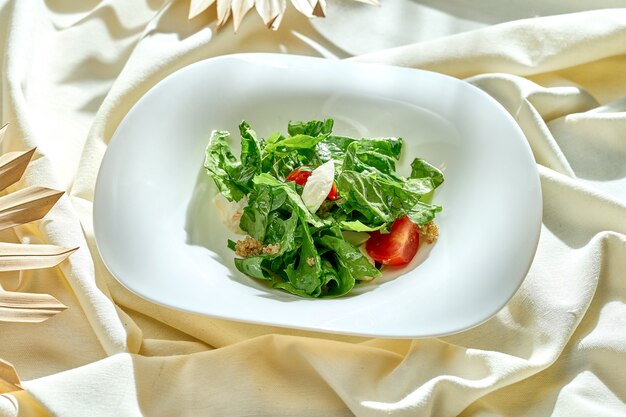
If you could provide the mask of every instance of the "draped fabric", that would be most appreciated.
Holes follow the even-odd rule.
[[[626,133],[626,9],[607,9],[524,19],[489,25],[468,25],[461,32],[401,45],[395,43],[416,30],[408,19],[400,19],[395,32],[346,33],[344,24],[358,26],[348,12],[370,6],[341,4],[345,17],[314,23],[290,8],[278,31],[268,31],[257,16],[249,15],[235,35],[229,25],[216,32],[214,10],[189,21],[187,1],[0,1],[0,46],[3,55],[1,124],[9,123],[3,152],[37,147],[37,156],[17,188],[37,184],[68,192],[44,220],[2,235],[5,240],[51,243],[80,249],[58,268],[23,273],[21,291],[51,293],[70,309],[41,324],[0,323],[0,357],[14,364],[26,390],[0,396],[0,416],[35,415],[74,416],[190,416],[194,415],[325,416],[617,416],[626,415]],[[97,170],[117,125],[140,97],[164,77],[195,61],[223,54],[254,51],[274,52],[349,59],[432,70],[465,79],[497,99],[517,120],[532,149],[542,181],[543,222],[537,254],[525,281],[511,301],[493,318],[473,329],[447,337],[410,340],[372,339],[274,328],[204,317],[155,305],[129,292],[109,274],[98,255],[92,229],[92,206]],[[402,3],[382,0],[386,16],[402,10]],[[349,46],[360,36],[363,54],[352,56]],[[381,43],[395,47],[376,50]],[[3,283],[15,277],[0,276]]]

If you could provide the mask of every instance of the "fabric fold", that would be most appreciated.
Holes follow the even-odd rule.
[[[14,0],[0,5],[0,32],[5,31],[1,125],[10,122],[4,151],[38,148],[39,156],[16,188],[37,184],[69,192],[41,223],[16,229],[18,239],[81,248],[60,269],[30,272],[23,277],[26,291],[49,293],[70,308],[43,324],[26,328],[3,324],[0,336],[0,356],[16,365],[26,391],[0,396],[0,416],[47,413],[57,416],[159,415],[454,416],[626,415],[624,366],[626,305],[626,186],[624,126],[626,107],[626,9],[609,9],[521,20],[359,56],[354,60],[427,69],[465,79],[496,99],[516,120],[531,146],[541,178],[544,219],[536,257],[519,291],[498,314],[475,328],[448,337],[412,340],[373,339],[325,334],[238,323],[177,311],[138,298],[113,278],[100,258],[93,234],[92,205],[98,168],[117,125],[142,95],[170,73],[199,60],[229,53],[256,51],[293,53],[334,58],[342,55],[341,49],[317,33],[306,17],[288,9],[278,32],[269,31],[258,16],[247,15],[234,35],[228,24],[217,32],[214,10],[188,21],[189,2],[129,2],[105,0],[95,5],[52,1],[33,4]]]

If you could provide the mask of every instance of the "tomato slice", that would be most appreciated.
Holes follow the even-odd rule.
[[[371,257],[378,262],[384,265],[404,265],[409,263],[415,255],[419,246],[419,227],[409,219],[407,215],[396,220],[391,227],[390,233],[384,234],[377,231],[371,233],[370,237],[366,243],[366,250]]]
[[[302,168],[295,168],[285,179],[285,181],[292,181],[296,182],[296,184],[303,186],[305,185],[308,179],[312,174],[312,170],[306,170]]]
[[[334,201],[338,199],[338,193],[336,185],[336,184],[333,180],[333,183],[330,191],[327,197],[328,200]]]
[[[295,168],[285,179],[285,181],[293,181],[297,184],[303,186],[305,185],[308,179],[311,175],[312,171],[301,168]],[[327,199],[334,201],[338,199],[338,193],[336,184],[333,180],[333,184],[329,193]]]

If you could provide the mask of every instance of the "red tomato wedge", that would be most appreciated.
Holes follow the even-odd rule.
[[[303,186],[305,185],[308,179],[311,175],[313,171],[307,170],[305,170],[301,168],[295,168],[285,179],[285,181],[292,181],[296,182],[296,184]]]
[[[336,184],[333,180],[333,183],[330,191],[327,197],[328,200],[334,201],[338,199],[338,193],[336,185]]]
[[[366,243],[366,250],[371,257],[378,262],[384,265],[404,265],[409,263],[415,255],[419,246],[419,227],[406,216],[405,216],[394,221],[389,234],[383,234],[377,231],[371,233],[369,238]]]
[[[301,168],[295,168],[285,179],[285,181],[293,181],[297,184],[303,186],[305,185],[308,179],[311,175],[312,171]],[[338,199],[338,195],[337,188],[334,181],[331,189],[327,197],[328,200],[334,201]]]

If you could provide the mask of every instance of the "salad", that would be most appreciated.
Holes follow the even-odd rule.
[[[228,240],[228,246],[237,256],[234,261],[236,268],[250,277],[271,282],[272,286],[302,297],[337,297],[347,294],[358,282],[376,279],[386,265],[406,265],[414,258],[421,240],[431,244],[437,239],[438,229],[433,220],[442,207],[429,203],[434,190],[444,181],[442,171],[420,158],[413,159],[410,176],[404,177],[396,173],[396,162],[400,159],[403,143],[402,138],[390,137],[360,139],[332,134],[333,119],[297,121],[288,123],[286,136],[278,131],[265,139],[259,137],[247,122],[240,123],[241,151],[239,160],[233,153],[229,144],[230,134],[226,131],[213,131],[207,148],[204,166],[218,188],[215,204],[222,220],[230,230],[246,236],[237,241]]]

